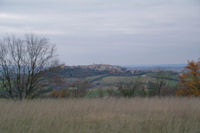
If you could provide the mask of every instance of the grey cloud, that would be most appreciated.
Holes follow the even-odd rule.
[[[104,63],[119,64],[128,64],[157,63],[164,63],[168,64],[173,63],[183,63],[189,59],[187,58],[197,58],[198,49],[200,54],[200,41],[199,37],[200,31],[199,27],[200,25],[200,2],[196,0],[114,0],[43,0],[16,0],[0,0],[0,36],[8,33],[19,34],[30,32],[42,35],[45,35],[52,40],[52,42],[57,44],[60,58],[67,63],[72,64]],[[165,63],[163,62],[163,58],[167,58]],[[178,52],[172,49],[179,49]]]

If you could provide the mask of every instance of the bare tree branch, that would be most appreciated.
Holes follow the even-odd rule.
[[[0,73],[1,87],[4,88],[4,89],[6,93],[6,97],[9,97],[14,99],[18,99],[31,98],[32,96],[39,88],[42,77],[42,72],[43,72],[49,68],[55,59],[55,47],[49,44],[49,42],[46,38],[42,38],[36,37],[37,36],[30,34],[32,35],[26,35],[24,39],[18,38],[13,37],[15,36],[9,36],[0,40]]]

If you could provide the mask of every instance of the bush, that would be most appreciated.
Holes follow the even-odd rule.
[[[136,95],[137,93],[135,92],[139,92],[140,89],[143,89],[142,84],[141,82],[137,81],[131,81],[133,82],[125,83],[120,83],[119,86],[118,90],[119,90],[121,96],[128,97],[132,97]]]
[[[70,87],[69,87],[65,89],[57,90],[53,90],[50,95],[52,97],[58,98],[71,97],[84,97],[86,96],[88,92],[88,88],[90,87],[90,83],[88,81],[84,81],[78,80],[80,81],[77,81],[71,84]]]

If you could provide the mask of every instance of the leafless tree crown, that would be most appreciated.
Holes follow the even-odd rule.
[[[48,40],[45,38],[41,38],[34,35],[27,35],[23,38],[17,38],[13,36],[9,36],[4,38],[0,40],[0,76],[1,84],[0,82],[1,88],[5,89],[4,93],[5,96],[10,98],[17,99],[32,98],[37,92],[40,86],[39,86],[42,79],[42,72],[43,72],[51,66],[55,58],[55,54],[54,53],[55,51],[54,46],[50,45]]]

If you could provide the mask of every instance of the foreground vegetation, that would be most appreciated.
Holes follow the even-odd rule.
[[[114,99],[107,99],[52,99],[24,101],[18,102],[3,100],[0,101],[0,132],[3,133],[70,133],[200,133],[200,99],[196,98],[132,98],[128,99],[124,98]]]

